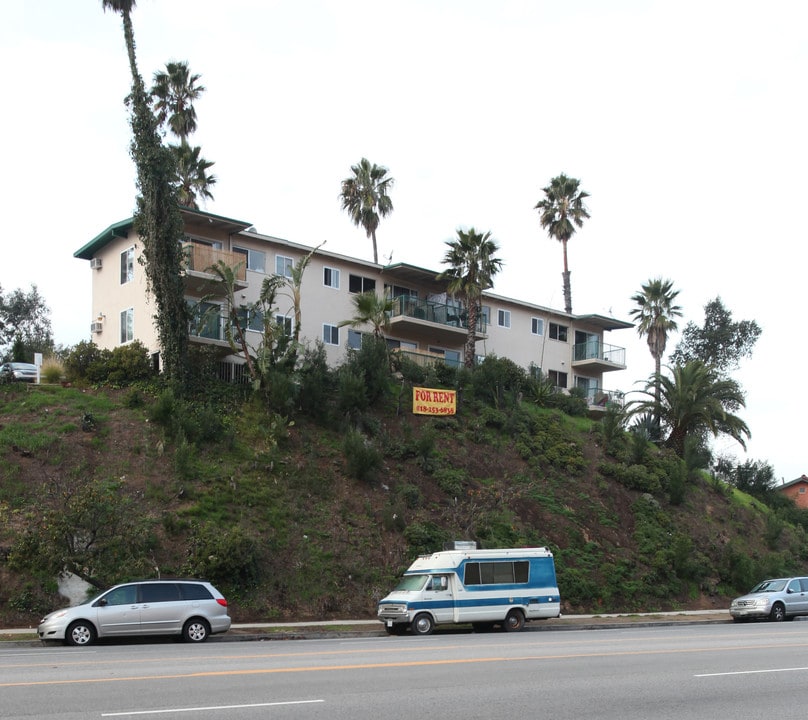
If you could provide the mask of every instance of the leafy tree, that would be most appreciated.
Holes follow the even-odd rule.
[[[292,338],[293,346],[293,351],[296,355],[300,345],[300,337],[302,325],[302,282],[305,271],[309,265],[314,254],[321,248],[324,243],[322,243],[311,250],[307,255],[300,258],[292,267],[289,278],[284,278],[284,283],[287,289],[286,295],[291,299],[293,308],[294,322]]]
[[[655,394],[657,407],[660,402],[661,361],[666,349],[668,334],[677,329],[676,317],[681,317],[681,307],[673,304],[680,291],[673,290],[672,281],[655,278],[642,285],[642,291],[630,298],[637,306],[629,313],[638,322],[637,331],[640,337],[645,336],[650,351],[655,363],[656,392]],[[657,408],[653,413],[658,425],[661,412]],[[652,439],[657,439],[658,431]]]
[[[683,364],[692,360],[699,360],[714,367],[720,374],[725,375],[737,369],[742,358],[751,356],[753,348],[761,333],[761,327],[753,320],[732,321],[732,314],[723,304],[719,296],[705,305],[704,310],[705,314],[704,325],[700,327],[690,321],[683,331],[681,338],[671,358],[672,364]]]
[[[390,329],[390,314],[392,310],[393,303],[391,298],[378,296],[374,290],[357,294],[351,296],[355,311],[353,319],[341,321],[337,326],[341,327],[348,326],[355,328],[370,325],[373,329],[373,335],[378,338],[383,338]]]
[[[715,436],[722,434],[728,435],[745,447],[745,438],[750,437],[750,432],[745,422],[730,410],[745,406],[743,394],[735,380],[721,378],[712,367],[697,360],[682,366],[675,366],[670,375],[656,375],[649,379],[643,392],[649,399],[633,401],[629,404],[632,414],[641,414],[654,411],[661,422],[660,428],[666,430],[668,434],[664,444],[674,450],[680,457],[684,457],[686,440],[702,433],[709,433]]]
[[[365,157],[358,164],[351,167],[352,176],[343,180],[340,194],[342,209],[348,211],[354,224],[365,229],[367,237],[372,239],[374,263],[378,263],[376,232],[381,218],[386,216],[393,211],[393,204],[388,192],[394,183],[394,179],[387,175],[389,169],[369,162]]]
[[[67,570],[100,589],[123,579],[148,573],[152,565],[149,561],[151,535],[148,520],[138,509],[135,502],[123,490],[122,483],[91,480],[74,482],[53,481],[44,488],[41,507],[27,518],[28,524],[11,549],[8,562],[12,568],[47,572],[54,576]]]
[[[715,474],[726,482],[745,492],[765,500],[777,484],[773,467],[767,462],[748,460],[742,463],[734,463],[731,459],[723,457],[717,460],[715,467]]]
[[[457,239],[446,241],[448,248],[442,262],[450,267],[438,276],[437,280],[448,280],[447,291],[462,300],[467,308],[467,337],[464,350],[464,366],[470,369],[474,366],[477,326],[480,309],[481,298],[484,291],[493,287],[493,276],[502,268],[502,261],[494,255],[499,249],[498,244],[491,237],[491,232],[478,233],[473,227],[466,231],[457,229]]]
[[[0,360],[9,360],[32,363],[36,352],[46,353],[52,351],[54,347],[49,309],[36,286],[32,284],[28,293],[18,288],[5,295],[0,285]]]
[[[132,90],[128,99],[131,111],[130,120],[133,133],[131,152],[137,171],[138,196],[135,217],[135,228],[142,241],[148,289],[154,294],[157,311],[156,323],[162,355],[163,370],[169,379],[181,381],[186,378],[188,366],[188,317],[184,294],[184,282],[181,273],[184,259],[180,241],[183,233],[183,223],[178,208],[177,190],[174,185],[176,165],[172,152],[163,145],[159,132],[159,124],[150,107],[149,97],[137,66],[131,13],[136,4],[134,0],[102,0],[102,7],[121,14],[132,80]]]
[[[534,208],[540,211],[540,220],[542,228],[546,229],[551,237],[561,242],[563,249],[563,288],[566,313],[572,313],[570,273],[568,266],[567,245],[577,228],[581,228],[584,220],[590,217],[584,201],[590,194],[580,189],[580,180],[568,177],[563,173],[551,180],[549,185],[543,189],[545,196]]]

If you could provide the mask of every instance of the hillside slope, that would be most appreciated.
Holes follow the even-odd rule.
[[[681,502],[673,506],[658,461],[652,472],[606,455],[599,424],[530,406],[509,411],[467,407],[455,418],[426,418],[398,412],[393,400],[363,420],[363,436],[346,434],[345,427],[319,425],[301,416],[280,424],[259,401],[233,402],[226,416],[212,418],[200,408],[196,435],[167,430],[166,416],[178,410],[165,407],[158,423],[160,397],[146,391],[0,386],[0,624],[32,624],[60,602],[54,577],[31,557],[47,550],[34,536],[48,531],[42,518],[76,517],[84,529],[71,534],[65,554],[91,559],[83,569],[106,584],[137,576],[197,575],[209,577],[228,596],[235,621],[373,617],[377,601],[418,553],[436,550],[450,539],[476,539],[485,547],[548,545],[555,553],[564,612],[644,611],[722,607],[759,574],[779,572],[805,562],[805,533],[786,524],[774,525],[766,507],[710,480],[687,481]],[[144,539],[136,559],[109,578],[103,571],[111,559],[73,546],[79,538],[85,545],[122,542],[116,553]],[[90,532],[83,523],[100,508],[106,512]],[[87,498],[99,486],[108,494]]]

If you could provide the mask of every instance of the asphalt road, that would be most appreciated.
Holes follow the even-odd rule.
[[[5,720],[116,718],[272,719],[393,720],[417,717],[449,719],[533,718],[619,720],[757,718],[803,718],[808,680],[808,622],[781,623],[676,625],[568,632],[478,633],[437,633],[428,637],[367,637],[277,642],[210,643],[192,646],[174,642],[106,644],[80,649],[57,646],[0,648],[0,715]]]

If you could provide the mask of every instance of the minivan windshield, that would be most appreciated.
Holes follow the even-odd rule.
[[[395,591],[418,591],[422,590],[429,576],[427,575],[407,575],[402,577],[398,585],[396,586]]]
[[[760,583],[753,588],[749,593],[779,592],[784,590],[786,585],[787,579],[775,579],[773,580],[766,580]]]

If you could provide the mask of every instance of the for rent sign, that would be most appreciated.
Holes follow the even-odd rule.
[[[456,391],[452,390],[434,389],[414,387],[413,390],[413,413],[417,414],[440,415],[454,415],[456,412]]]

